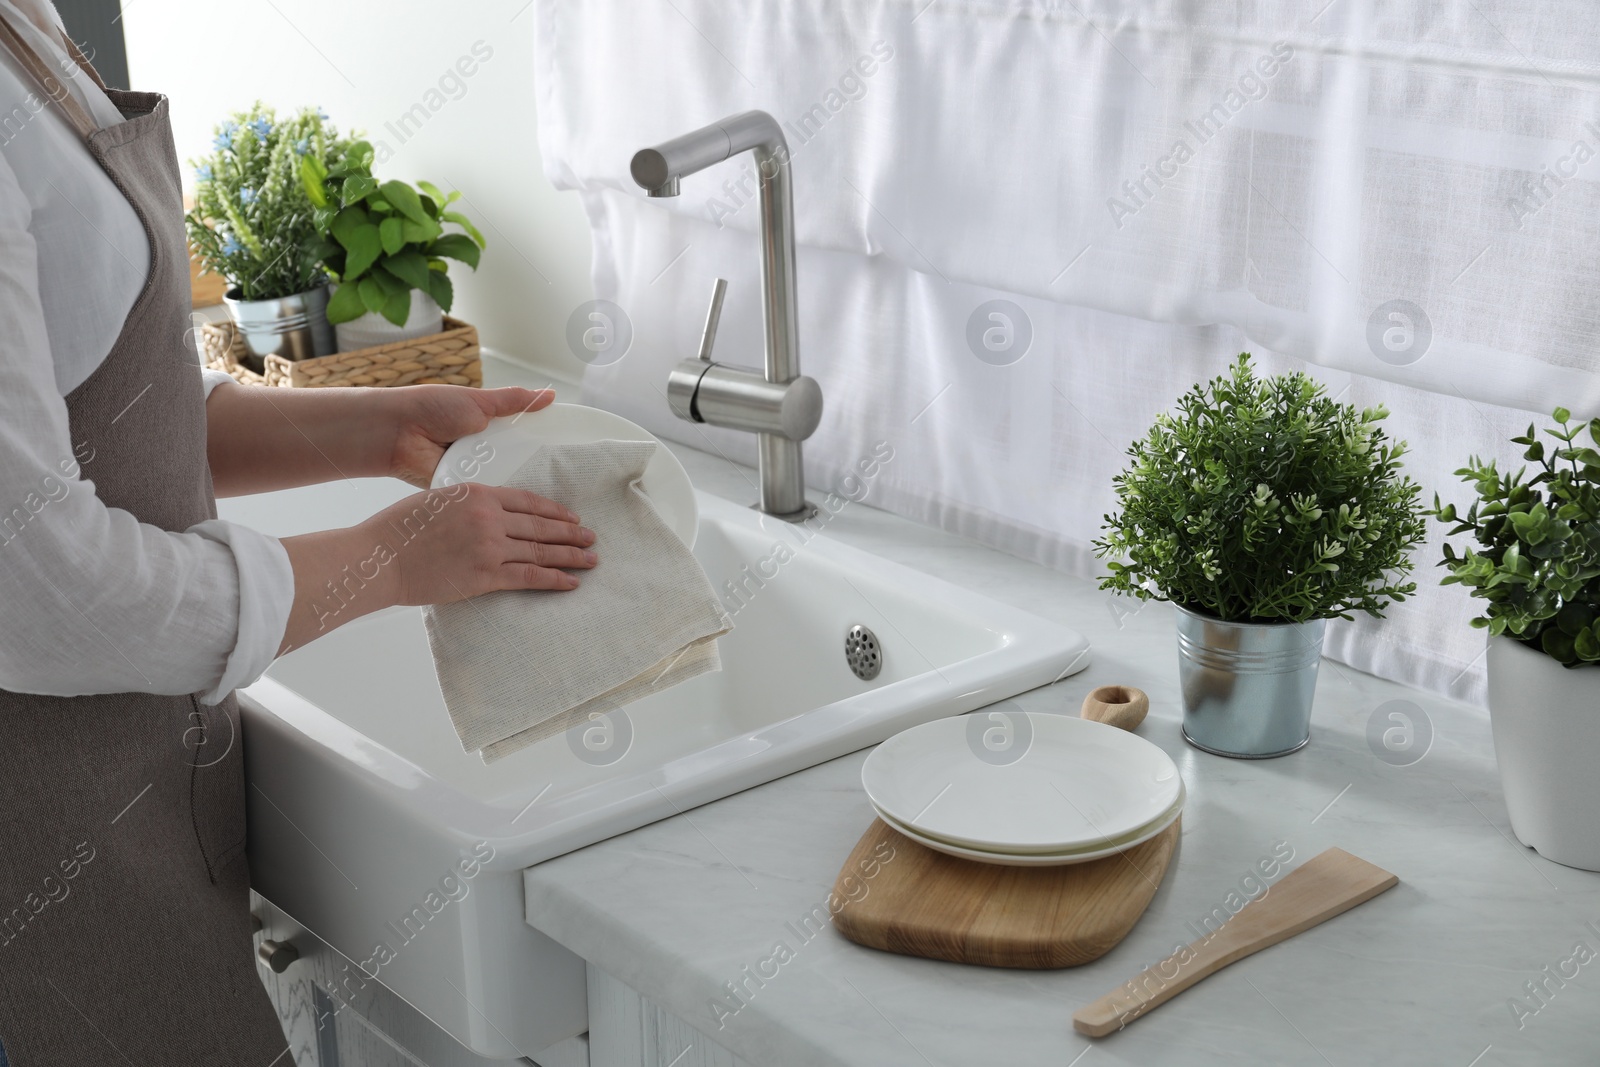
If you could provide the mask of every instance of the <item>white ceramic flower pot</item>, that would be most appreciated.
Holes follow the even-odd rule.
[[[1600,757],[1600,667],[1588,666],[1570,670],[1548,656],[1510,638],[1498,637],[1489,640],[1487,659],[1489,700],[1495,753],[1512,828],[1518,840],[1552,861],[1576,868],[1600,871],[1600,778],[1595,766]]]
[[[353,320],[335,325],[338,351],[345,352],[429,336],[441,332],[443,328],[441,309],[429,295],[421,290],[412,290],[409,315],[404,326],[396,326],[381,315],[369,312]]]

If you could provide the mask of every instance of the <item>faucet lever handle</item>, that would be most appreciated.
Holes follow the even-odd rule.
[[[720,319],[727,283],[725,279],[717,278],[714,283],[712,296],[705,323],[698,355],[700,360],[711,363],[711,354]]]

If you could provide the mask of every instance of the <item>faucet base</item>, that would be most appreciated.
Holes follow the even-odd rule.
[[[804,507],[796,511],[782,514],[776,514],[764,511],[759,503],[748,505],[751,510],[761,511],[783,521],[795,524],[803,523],[817,515],[818,509],[815,505],[808,502]]]
[[[793,522],[803,521],[810,506],[805,496],[802,448],[801,442],[775,433],[759,433],[758,438],[758,471],[760,479],[760,511]]]

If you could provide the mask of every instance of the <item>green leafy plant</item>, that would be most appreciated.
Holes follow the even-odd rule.
[[[1441,584],[1461,584],[1487,603],[1484,614],[1471,622],[1495,636],[1507,635],[1545,653],[1569,667],[1600,663],[1600,451],[1574,442],[1586,428],[1591,441],[1600,446],[1600,419],[1573,424],[1569,410],[1557,407],[1552,416],[1559,427],[1545,432],[1559,444],[1551,450],[1537,437],[1535,425],[1512,442],[1525,447],[1524,458],[1538,467],[1530,478],[1526,466],[1511,476],[1475,456],[1457,474],[1476,488],[1478,498],[1461,517],[1453,504],[1441,505],[1436,495],[1431,516],[1454,525],[1449,534],[1471,533],[1479,547],[1468,546],[1461,555],[1447,542],[1441,563],[1450,573]]]
[[[272,108],[257,102],[250,110],[237,113],[214,128],[213,153],[194,161],[195,203],[185,220],[189,240],[204,268],[229,280],[243,300],[274,299],[310,290],[322,282],[321,238],[300,176],[307,159],[319,165],[344,154],[347,144],[319,110],[305,109],[281,122]]]
[[[1101,587],[1147,599],[1170,600],[1190,610],[1229,621],[1276,623],[1351,616],[1355,609],[1380,617],[1389,601],[1405,600],[1416,585],[1399,581],[1413,567],[1408,553],[1426,533],[1418,486],[1400,470],[1405,443],[1391,443],[1378,424],[1388,414],[1382,407],[1360,411],[1329,398],[1320,384],[1298,372],[1258,381],[1247,354],[1241,354],[1228,373],[1181,396],[1176,414],[1160,414],[1147,437],[1128,448],[1131,464],[1114,482],[1122,511],[1105,517],[1103,537],[1094,543],[1098,556],[1112,558]]]
[[[446,313],[453,307],[453,288],[446,259],[456,259],[476,270],[485,238],[463,214],[449,208],[462,194],[453,191],[447,195],[430,182],[419,181],[416,187],[397,180],[380,181],[370,172],[374,151],[367,141],[355,141],[331,166],[310,155],[302,160],[302,180],[307,197],[316,206],[315,220],[324,237],[321,262],[340,283],[326,310],[331,323],[348,322],[368,312],[376,312],[399,327],[409,318],[412,290],[427,292]],[[446,223],[462,232],[445,233]]]

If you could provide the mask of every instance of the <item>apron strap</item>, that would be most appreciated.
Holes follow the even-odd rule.
[[[98,88],[105,92],[109,91],[108,87],[92,63],[75,42],[63,29],[59,34],[69,55],[83,72],[89,77]]]
[[[85,140],[99,128],[84,107],[56,74],[52,72],[51,66],[15,29],[2,11],[0,11],[0,47],[6,47],[22,65],[44,93],[46,97],[57,105],[68,121]]]

